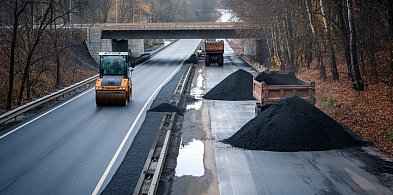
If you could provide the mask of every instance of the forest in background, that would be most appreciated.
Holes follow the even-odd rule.
[[[14,107],[62,88],[96,74],[97,64],[92,61],[85,44],[86,34],[83,30],[73,29],[71,24],[86,24],[116,22],[116,1],[118,10],[117,22],[140,22],[144,23],[151,22],[203,21],[216,21],[219,14],[215,11],[218,1],[200,0],[100,0],[95,1],[83,0],[1,0],[0,5],[0,58],[0,87],[4,90],[0,90],[0,110],[8,110]]]
[[[263,51],[261,56],[254,56],[260,63],[274,70],[292,70],[297,71],[299,77],[316,82],[317,106],[342,124],[349,127],[384,150],[393,154],[393,15],[393,1],[387,0],[302,0],[298,1],[282,0],[226,0],[225,2],[241,20],[262,30],[252,32],[263,37],[258,47]]]
[[[122,23],[149,22],[153,23],[168,22],[192,22],[215,21],[217,18],[217,13],[215,10],[219,4],[219,0],[108,0],[86,1],[80,0],[83,5],[82,7],[88,7],[88,9],[78,9],[74,11],[79,14],[74,20],[75,23],[111,23],[116,22],[116,1],[117,3],[118,22]]]

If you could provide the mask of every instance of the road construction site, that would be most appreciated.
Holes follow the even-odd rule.
[[[342,127],[309,103],[296,98],[290,98],[273,105],[256,116],[255,108],[257,101],[252,99],[252,78],[260,74],[233,51],[226,41],[223,66],[214,63],[207,67],[201,57],[195,65],[187,59],[198,50],[201,40],[179,40],[133,70],[133,97],[127,106],[112,106],[96,107],[94,100],[94,91],[87,90],[69,100],[43,110],[18,123],[5,127],[0,138],[0,194],[122,194],[126,193],[143,194],[150,192],[160,194],[393,194],[393,159],[353,134],[351,130]]]
[[[184,116],[184,122],[181,132],[181,142],[173,182],[172,194],[391,194],[393,189],[393,159],[371,145],[361,141],[348,128],[344,131],[351,134],[351,138],[349,145],[341,149],[323,149],[309,148],[309,151],[285,152],[256,149],[251,150],[237,147],[223,143],[223,140],[228,139],[255,117],[255,100],[239,101],[206,100],[202,97],[228,76],[241,69],[256,76],[257,72],[238,56],[233,51],[225,41],[224,67],[215,66],[205,67],[203,62],[196,65],[195,71]],[[290,126],[286,127],[293,132],[280,139],[273,137],[275,145],[288,148],[295,148],[301,141],[289,142],[294,137],[301,137],[306,135]],[[251,141],[252,136],[257,136],[246,131],[242,136]],[[283,125],[292,125],[286,121],[294,119],[288,118],[279,120]],[[300,140],[306,145],[316,140]],[[336,140],[343,139],[338,135],[334,135]],[[268,140],[258,140],[262,143]],[[270,129],[278,131],[280,129]],[[321,133],[323,128],[320,126]]]

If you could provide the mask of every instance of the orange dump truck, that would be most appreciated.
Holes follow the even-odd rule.
[[[316,101],[315,96],[315,82],[309,82],[296,78],[294,72],[284,71],[278,71],[272,72],[266,71],[261,73],[253,79],[253,95],[257,102],[255,108],[255,113],[256,115],[264,110],[270,106],[281,100],[291,96],[297,96],[308,101],[314,105]]]
[[[224,50],[224,41],[222,40],[220,41],[205,41],[205,62],[206,66],[210,66],[211,63],[216,63],[220,66],[223,66],[224,62],[223,56]]]

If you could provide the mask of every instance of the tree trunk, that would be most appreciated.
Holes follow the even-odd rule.
[[[10,53],[10,61],[9,78],[8,77],[9,81],[7,96],[6,108],[7,110],[11,109],[12,105],[13,94],[14,78],[15,57],[15,53],[17,40],[18,27],[19,23],[19,17],[17,14],[18,5],[18,1],[15,1],[14,14],[14,18],[12,31],[12,35]]]
[[[21,102],[22,102],[24,94],[24,91],[26,87],[30,81],[29,82],[30,68],[33,53],[32,55],[31,49],[28,54],[28,58],[26,63],[25,66],[23,73],[21,85],[19,91],[19,95],[17,101],[18,106]],[[29,87],[28,85],[27,87]],[[28,97],[27,99],[29,99]]]
[[[388,0],[387,2],[388,14],[388,18],[389,16],[388,20],[390,32],[391,40],[393,40],[393,2],[392,4],[391,0]]]
[[[307,69],[309,69],[313,58],[312,49],[311,47],[313,46],[311,44],[307,46],[305,56],[306,61],[306,65]]]
[[[14,9],[12,10],[13,16],[12,36],[11,40],[10,57],[10,66],[8,78],[9,81],[6,104],[6,109],[8,110],[12,108],[13,97],[14,83],[14,75],[16,51],[17,44],[18,38],[18,34],[19,18],[21,15],[25,10],[28,3],[29,2],[24,2],[24,4],[19,10],[18,1],[14,1]]]
[[[55,34],[54,41],[54,50],[55,56],[56,72],[55,89],[58,90],[60,89],[60,82],[61,78],[60,71],[60,53],[58,44],[59,40],[58,29],[57,30],[57,25],[54,25],[54,36]],[[53,14],[50,16],[53,17]],[[56,24],[56,21],[53,22]]]
[[[318,67],[320,75],[320,79],[324,81],[326,78],[326,74],[325,67],[324,67],[322,54],[321,47],[318,40],[317,27],[317,25],[315,25],[314,15],[311,12],[311,6],[310,8],[311,3],[310,0],[305,0],[306,11],[307,11],[310,27],[312,32],[314,36],[314,39],[317,51],[317,55]]]
[[[42,37],[44,31],[49,24],[53,22],[53,20],[49,21],[46,21],[51,10],[53,5],[53,0],[51,0],[48,5],[43,16],[39,25],[36,30],[37,31],[32,45],[29,49],[27,57],[27,59],[23,73],[22,80],[19,92],[18,101],[17,99],[17,104],[19,104],[22,102],[25,88],[27,88],[27,99],[30,99],[30,78],[29,80],[30,74],[30,66],[32,65],[33,57],[35,51]]]
[[[336,59],[334,47],[331,45],[330,44],[329,53],[331,61],[330,64],[331,62],[332,76],[334,81],[339,80],[339,72],[338,74]]]
[[[347,64],[348,74],[348,78],[352,78],[351,62],[350,49],[350,44],[349,35],[346,22],[345,21],[344,16],[343,7],[340,1],[336,0],[337,7],[337,11],[339,22],[340,27],[339,28],[342,34],[344,41],[343,40],[344,44],[345,50],[344,49],[346,62]]]
[[[264,32],[262,33],[264,33],[264,37],[265,37],[268,50],[269,59],[273,57],[272,54],[272,46],[270,44],[268,35],[265,28],[263,28]]]
[[[350,45],[351,68],[351,69],[353,88],[357,91],[362,91],[364,90],[364,86],[362,78],[360,73],[357,54],[356,36],[356,32],[354,23],[352,10],[353,8],[353,4],[352,0],[347,0],[348,18],[349,29]]]
[[[393,52],[391,48],[390,51],[390,79],[391,95],[391,100],[393,103]]]
[[[290,70],[294,70],[296,69],[294,61],[294,40],[293,26],[292,17],[292,12],[288,10],[287,11],[286,17],[287,23],[286,21],[287,33],[287,40],[288,54],[289,68]]]
[[[317,55],[318,67],[320,75],[320,79],[323,81],[327,80],[326,79],[326,73],[325,68],[323,62],[321,47],[319,43],[316,44],[317,48]]]
[[[330,24],[327,23],[326,14],[324,8],[323,0],[319,0],[320,4],[320,9],[323,17],[323,21],[326,35],[327,44],[329,48],[330,68],[331,66],[332,77],[334,81],[339,80],[339,76],[337,68],[336,58],[335,53],[331,39],[330,28]]]
[[[378,66],[376,62],[376,54],[375,33],[376,22],[375,19],[368,17],[365,18],[366,24],[365,22],[364,26],[367,27],[365,31],[366,35],[366,39],[364,40],[369,51],[369,63],[371,67],[371,75],[372,81],[373,83],[377,83],[379,79],[378,76]],[[365,0],[363,3],[365,4],[364,9],[370,9],[370,14],[374,14],[376,12],[375,7],[375,1],[369,1]]]

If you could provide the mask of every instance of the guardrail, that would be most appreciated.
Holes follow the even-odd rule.
[[[99,75],[94,76],[84,80],[65,88],[50,94],[37,99],[33,101],[15,108],[15,109],[9,111],[1,115],[0,116],[0,124],[4,124],[8,121],[12,119],[13,119],[17,120],[17,116],[24,114],[33,109],[60,97],[63,96],[63,97],[67,94],[71,92],[73,92],[84,87],[89,87],[91,83],[95,81],[98,76]]]
[[[141,174],[133,193],[135,195],[152,195],[156,194],[164,165],[170,141],[170,137],[172,128],[175,122],[176,116],[176,112],[168,112],[163,118],[161,122],[157,136],[149,153]],[[179,105],[182,94],[184,91],[191,74],[191,73],[195,66],[193,64],[188,70],[186,74],[182,77],[177,86],[174,92],[174,97],[170,104],[177,106]]]

